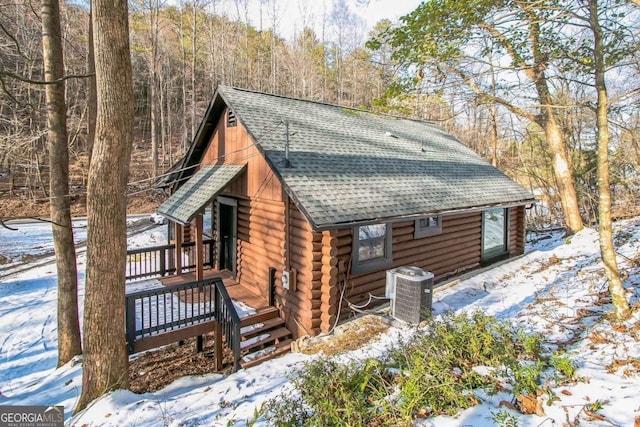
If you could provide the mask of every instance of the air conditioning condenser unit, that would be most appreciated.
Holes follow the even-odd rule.
[[[425,319],[431,314],[432,303],[433,281],[434,275],[415,266],[405,266],[387,271],[386,282],[385,297],[391,299],[391,309],[393,317],[407,322],[416,324]]]

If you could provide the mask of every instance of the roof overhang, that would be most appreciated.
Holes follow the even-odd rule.
[[[245,165],[218,165],[214,166],[204,166],[197,172],[186,182],[159,207],[158,213],[172,221],[185,225],[187,224],[201,211],[219,194],[224,190],[226,186],[239,176],[245,168]]]
[[[427,216],[441,216],[463,214],[477,212],[481,212],[489,209],[498,208],[510,208],[520,206],[526,206],[536,202],[534,198],[518,201],[478,206],[464,207],[455,209],[441,210],[437,210],[393,217],[375,218],[332,224],[324,224],[318,225],[310,221],[307,215],[303,213],[312,227],[313,231],[318,232],[362,226],[384,223],[390,223],[409,220],[415,220]]]

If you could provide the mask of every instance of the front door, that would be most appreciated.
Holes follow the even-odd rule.
[[[221,270],[225,269],[231,271],[235,276],[236,270],[236,251],[237,239],[236,235],[237,223],[237,200],[224,197],[219,197],[217,204],[217,216],[216,220],[217,228],[217,238],[218,269]]]

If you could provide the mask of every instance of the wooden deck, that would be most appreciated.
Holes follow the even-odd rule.
[[[217,277],[221,278],[226,288],[229,295],[233,300],[240,301],[258,312],[269,307],[267,300],[262,297],[257,295],[247,288],[239,284],[231,272],[227,270],[220,271],[212,269],[205,269],[203,279],[208,279]],[[192,282],[196,282],[196,276],[195,272],[188,272],[181,275],[175,275],[159,278],[159,280],[163,285],[168,286]]]
[[[221,371],[225,363],[232,366],[233,372],[241,368],[250,367],[288,352],[292,341],[292,336],[277,308],[269,305],[263,297],[257,295],[237,282],[231,272],[226,270],[220,271],[210,269],[204,271],[203,280],[197,281],[193,272],[158,279],[162,286],[130,293],[126,297],[126,336],[130,355],[180,341],[196,336],[196,351],[203,352],[205,335],[214,340],[216,370]],[[223,346],[227,346],[231,351],[231,360],[224,359]]]

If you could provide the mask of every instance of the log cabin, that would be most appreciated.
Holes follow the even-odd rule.
[[[218,86],[188,152],[174,175],[172,194],[157,211],[170,221],[170,239],[176,244],[192,239],[201,248],[203,227],[211,229],[212,268],[230,273],[238,283],[276,307],[294,338],[328,331],[341,319],[350,314],[350,308],[384,295],[386,270],[408,264],[434,273],[436,283],[486,264],[524,253],[525,207],[534,200],[532,195],[445,131],[433,123],[224,86]],[[203,224],[204,210],[210,210],[211,224]],[[202,261],[196,269],[202,278]]]

